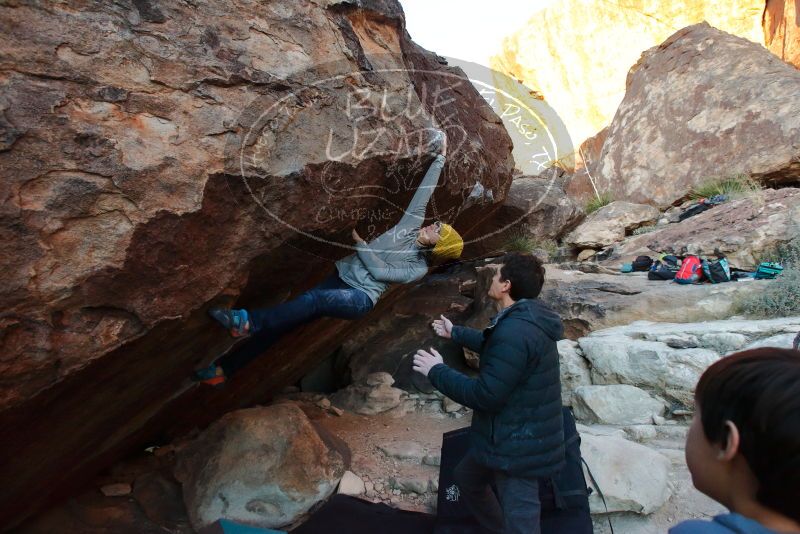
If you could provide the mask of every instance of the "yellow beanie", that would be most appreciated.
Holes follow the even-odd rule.
[[[440,231],[440,238],[433,248],[433,254],[438,257],[445,259],[456,259],[460,257],[464,246],[463,239],[453,227],[447,224],[442,224]]]

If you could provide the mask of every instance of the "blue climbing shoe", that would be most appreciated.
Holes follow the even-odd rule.
[[[237,310],[233,309],[212,308],[208,312],[210,316],[216,320],[229,331],[232,337],[240,337],[249,333],[249,320],[247,311],[244,309]]]
[[[201,383],[216,387],[224,385],[226,378],[222,369],[222,368],[212,363],[210,366],[194,371],[191,377],[192,381]]]

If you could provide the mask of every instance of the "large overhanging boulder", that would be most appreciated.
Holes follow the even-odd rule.
[[[768,184],[800,183],[800,98],[800,71],[775,56],[761,46],[701,23],[681,29],[659,46],[647,50],[629,72],[626,93],[610,126],[595,173],[598,189],[609,191],[615,198],[666,207],[686,196],[692,187],[713,178],[725,178],[742,173]]]
[[[362,236],[373,236],[396,222],[431,160],[428,143],[434,123],[446,128],[450,141],[449,160],[428,214],[452,222],[467,235],[496,207],[490,203],[469,207],[466,199],[478,181],[501,203],[511,182],[511,142],[500,121],[463,75],[409,41],[399,3],[393,0],[352,2],[141,2],[5,5],[0,8],[0,87],[0,165],[5,179],[0,184],[0,305],[2,309],[0,423],[13,430],[0,447],[6,461],[0,469],[0,523],[10,525],[65,492],[128,450],[210,421],[226,411],[261,400],[296,379],[339,344],[353,323],[325,319],[283,340],[220,393],[188,389],[189,371],[226,351],[232,341],[204,315],[209,305],[260,305],[278,302],[318,281],[332,268],[331,261],[351,252],[350,230],[357,225]]]

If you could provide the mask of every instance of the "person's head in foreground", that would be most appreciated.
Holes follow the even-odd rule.
[[[533,299],[539,297],[545,278],[545,270],[538,258],[534,256],[518,253],[509,253],[503,256],[501,264],[496,266],[494,275],[487,294],[491,299],[501,302],[505,307],[521,299]]]
[[[698,532],[721,533],[800,533],[800,351],[775,348],[758,348],[737,353],[721,359],[709,367],[700,378],[695,393],[695,413],[686,441],[686,459],[695,487],[727,508],[733,513],[715,517],[713,522],[696,520],[683,522],[670,531],[674,534],[686,534]]]
[[[433,258],[440,261],[444,261],[458,259],[461,255],[464,246],[462,236],[450,225],[437,221],[429,225],[421,227],[417,239],[418,244],[424,247],[430,247]]]

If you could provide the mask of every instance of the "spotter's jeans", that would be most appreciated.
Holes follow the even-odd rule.
[[[489,532],[500,534],[541,534],[540,520],[541,506],[539,498],[538,479],[532,478],[513,477],[503,472],[491,469],[478,462],[469,451],[454,470],[454,476],[463,497],[478,522]],[[491,487],[493,482],[497,486],[499,501]]]

